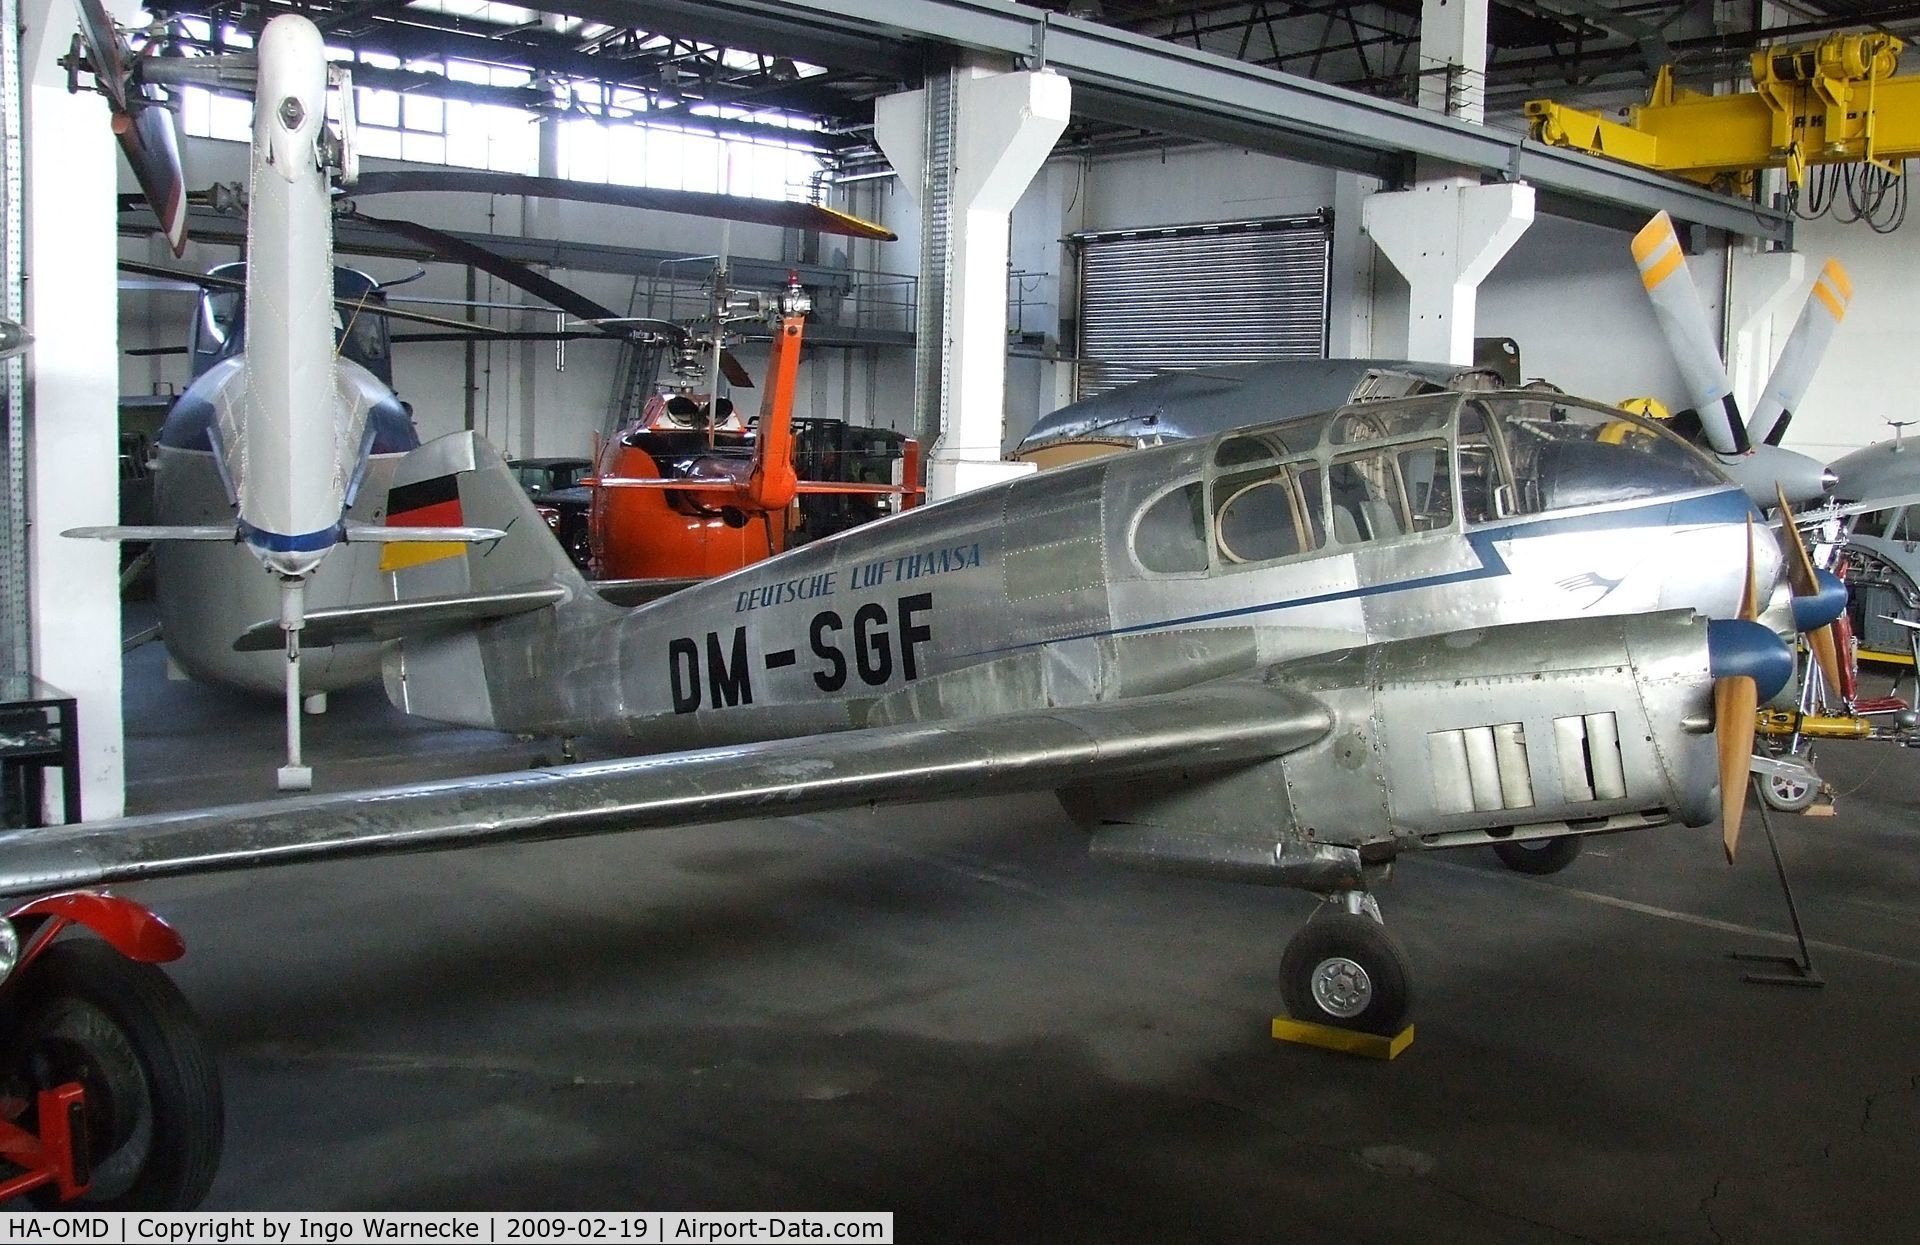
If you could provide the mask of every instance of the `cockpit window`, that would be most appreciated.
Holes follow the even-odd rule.
[[[1145,509],[1136,525],[1133,540],[1135,557],[1145,570],[1160,573],[1202,572],[1208,567],[1203,490],[1198,480],[1161,495]]]
[[[1555,394],[1502,394],[1469,400],[1468,411],[1476,409],[1490,426],[1487,452],[1506,459],[1500,466],[1507,477],[1496,484],[1490,497],[1494,517],[1623,502],[1727,484],[1703,457],[1670,432],[1653,422],[1626,415],[1614,408],[1586,404]],[[1464,489],[1470,522],[1485,510],[1474,491]],[[1469,471],[1466,411],[1461,429],[1463,486]],[[1511,491],[1499,487],[1511,480]]]
[[[1309,460],[1216,478],[1214,486],[1215,512],[1213,521],[1214,541],[1223,562],[1232,565],[1271,561],[1317,550],[1325,541],[1320,467]]]
[[[364,304],[336,307],[336,318],[345,317],[344,328],[336,322],[336,339],[338,352],[347,358],[373,369],[387,354],[386,320],[383,301],[370,298]]]
[[[1445,432],[1457,399],[1452,394],[1423,401],[1401,401],[1343,408],[1335,416],[1327,432],[1327,444],[1336,446],[1358,444],[1423,432]]]
[[[1851,530],[1851,535],[1863,537],[1881,538],[1885,536],[1893,510],[1885,509],[1860,513],[1856,518]]]
[[[226,343],[235,323],[241,303],[241,293],[236,290],[216,290],[205,293],[201,300],[202,311],[199,338],[199,350],[204,353],[215,353]]]
[[[1453,520],[1452,484],[1447,467],[1449,455],[1445,441],[1434,440],[1392,446],[1373,451],[1343,455],[1334,460],[1328,477],[1335,540],[1342,544],[1357,544],[1451,528]]]

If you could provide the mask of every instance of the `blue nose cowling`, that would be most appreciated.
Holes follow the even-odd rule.
[[[1777,694],[1792,677],[1795,666],[1793,654],[1779,636],[1763,625],[1752,621],[1715,619],[1708,622],[1708,643],[1711,675],[1716,678],[1745,675],[1754,679],[1760,700],[1765,701]]]
[[[1796,630],[1804,633],[1835,622],[1845,611],[1848,600],[1847,590],[1843,581],[1829,571],[1816,569],[1814,573],[1819,590],[1813,595],[1792,597],[1792,611]]]

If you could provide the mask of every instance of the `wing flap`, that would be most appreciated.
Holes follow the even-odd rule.
[[[460,595],[317,610],[307,613],[301,635],[302,646],[310,648],[353,642],[378,642],[427,631],[516,615],[550,607],[567,598],[569,590],[555,585],[542,585],[501,593]],[[234,643],[234,650],[242,652],[281,651],[285,642],[279,620],[267,620],[251,625]]]
[[[1318,740],[1332,721],[1318,700],[1284,687],[1266,685],[1256,676],[1135,700],[944,723],[877,728],[760,744],[574,765],[364,792],[285,800],[175,814],[0,834],[0,895],[386,853],[439,851],[509,842],[541,841],[886,803],[916,802],[984,792],[1003,794],[1186,769],[1216,769],[1267,760]]]

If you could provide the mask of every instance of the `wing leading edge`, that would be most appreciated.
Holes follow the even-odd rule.
[[[1141,699],[959,721],[876,728],[760,744],[574,765],[420,785],[0,834],[0,895],[386,853],[425,852],[509,842],[541,841],[976,794],[1042,790],[1139,775],[1228,768],[1279,756],[1319,740],[1332,726],[1329,711],[1314,698],[1253,675]]]

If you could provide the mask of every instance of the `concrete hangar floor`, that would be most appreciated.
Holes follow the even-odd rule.
[[[1268,1036],[1280,946],[1314,903],[1305,895],[1136,874],[1095,863],[1051,799],[1005,799],[172,881],[137,889],[186,934],[190,954],[172,970],[211,1031],[226,1082],[228,1141],[209,1209],[893,1209],[902,1242],[1907,1242],[1920,1238],[1920,753],[1841,744],[1822,757],[1843,797],[1835,819],[1776,818],[1827,988],[1804,990],[1742,984],[1729,950],[1782,950],[1786,917],[1757,826],[1736,870],[1723,865],[1717,830],[1655,832],[1598,841],[1566,872],[1543,881],[1510,873],[1478,850],[1410,861],[1380,898],[1419,972],[1415,1045],[1391,1065],[1276,1044]],[[265,796],[279,749],[279,706],[163,679],[157,645],[128,659],[129,766],[136,812]],[[322,788],[339,789],[526,765],[535,746],[409,721],[366,689],[341,696],[308,735]]]

